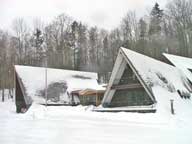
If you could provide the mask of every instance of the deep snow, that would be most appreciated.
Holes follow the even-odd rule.
[[[119,112],[121,113],[105,113],[93,112],[91,111],[92,107],[85,107],[81,106],[73,107],[69,106],[47,107],[40,105],[34,103],[26,114],[15,114],[15,106],[13,101],[10,100],[0,104],[0,144],[55,144],[59,143],[72,144],[80,144],[78,143],[87,144],[142,144],[182,144],[192,144],[192,139],[191,135],[192,129],[192,123],[191,125],[192,116],[188,115],[184,117],[180,115],[161,115],[157,113],[145,114]]]
[[[191,99],[183,99],[178,95],[176,91],[172,92],[168,91],[166,85],[162,86],[162,84],[158,82],[158,77],[153,73],[147,70],[144,75],[140,75],[146,80],[149,75],[152,75],[155,85],[152,90],[155,94],[157,101],[157,112],[144,114],[138,113],[128,113],[124,112],[114,113],[108,113],[92,112],[93,106],[78,106],[74,107],[70,106],[54,106],[46,107],[37,103],[33,103],[29,110],[24,114],[17,114],[15,111],[15,104],[12,100],[8,100],[4,103],[0,102],[0,144],[55,144],[59,143],[70,144],[114,144],[185,144],[192,144],[192,139],[191,135],[192,131],[192,103]],[[176,68],[158,63],[158,69],[176,89],[187,90],[180,82],[181,82],[180,72]],[[170,99],[174,99],[174,103],[175,115],[172,115],[170,111]],[[135,64],[138,69],[143,66],[135,61]],[[179,77],[173,78],[172,72],[177,73]],[[148,59],[144,58],[144,63],[148,63]],[[153,68],[157,68],[157,65],[153,65]],[[157,69],[152,69],[152,72],[156,71]],[[167,72],[164,72],[163,69],[167,69]],[[37,79],[38,82],[38,77],[32,79]],[[134,57],[131,53],[130,56]],[[44,72],[44,69],[40,70]],[[33,90],[30,87],[29,90]]]

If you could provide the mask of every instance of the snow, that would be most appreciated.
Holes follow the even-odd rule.
[[[133,65],[136,70],[138,74],[142,79],[150,90],[152,91],[153,95],[155,98],[156,102],[153,106],[153,107],[150,106],[146,107],[142,107],[144,109],[151,109],[149,108],[154,109],[155,107],[157,114],[165,116],[170,116],[171,112],[170,101],[173,100],[174,106],[175,111],[177,115],[181,115],[182,114],[187,115],[191,115],[192,111],[188,110],[187,110],[185,114],[183,113],[188,107],[188,109],[192,109],[192,104],[191,99],[189,99],[181,98],[179,94],[178,95],[178,90],[189,95],[191,95],[191,88],[190,84],[185,76],[182,72],[182,71],[177,68],[162,62],[149,57],[130,50],[129,49],[121,48],[120,50],[122,53],[123,57]],[[104,110],[111,109],[109,110],[120,109],[124,110],[127,109],[135,109],[132,107],[110,108],[107,108],[99,107],[100,108],[95,108],[95,110]],[[138,106],[137,109],[139,110],[142,106]],[[121,56],[121,53],[119,53],[119,56]]]
[[[47,68],[47,85],[48,85],[55,82],[60,82],[67,83],[67,90],[69,93],[74,90],[81,90],[89,88],[89,89],[104,90],[104,88],[97,83],[97,73],[90,72],[86,72],[67,70],[57,69]],[[39,95],[39,91],[45,89],[45,68],[36,67],[28,66],[24,66],[16,65],[15,68],[16,71],[19,76],[24,84],[25,89],[28,96],[31,96],[35,103],[36,102],[43,103],[46,101],[37,95]],[[66,102],[70,101],[67,98],[68,95],[65,93],[61,95],[61,99],[66,101]]]
[[[33,103],[30,109],[24,114],[16,114],[14,102],[10,101],[3,102],[5,103],[0,102],[0,127],[1,131],[0,136],[0,144],[21,144],[25,143],[30,144],[34,144],[38,143],[45,144],[59,143],[72,144],[80,144],[78,143],[87,144],[135,144],[163,144],[191,144],[192,140],[191,133],[192,132],[191,115],[188,115],[188,117],[182,117],[175,115],[171,115],[163,116],[156,113],[143,114],[137,113],[127,113],[123,112],[115,113],[105,113],[93,112],[91,111],[92,107],[79,106],[75,107],[69,106],[63,106],[55,107],[53,106],[47,107]],[[190,109],[185,109],[188,111]]]
[[[163,115],[170,115],[170,100],[174,100],[174,108],[177,114],[178,115],[182,114],[186,109],[186,108],[190,109],[192,108],[192,104],[191,99],[182,99],[177,92],[177,90],[179,90],[183,92],[186,92],[190,94],[189,90],[192,90],[190,89],[190,85],[187,80],[187,79],[183,73],[177,68],[149,57],[135,52],[124,48],[122,48],[122,49],[124,53],[128,58],[134,66],[139,74],[149,87],[151,87],[153,93],[155,97],[157,102],[156,106],[157,110],[157,113],[159,113]],[[159,78],[158,74],[166,80],[166,82],[160,78]],[[192,112],[192,111],[188,110],[187,111],[190,116]]]
[[[192,60],[191,58],[187,58],[185,57],[179,56],[168,54],[164,54],[166,53],[162,54],[174,65],[178,68],[186,75],[188,79],[192,82],[192,73],[188,70],[191,69],[192,71]]]
[[[188,89],[186,87],[187,83],[188,85],[187,79],[180,70],[172,66],[154,59],[149,57],[135,52],[124,48],[122,48],[124,52],[128,58],[132,63],[137,70],[140,75],[144,81],[148,84],[149,83],[153,84],[154,86],[158,85],[168,90],[169,85],[172,85],[175,90],[179,89],[180,90],[187,91],[188,93]],[[159,78],[157,74],[159,74],[163,76],[167,81],[167,83],[166,83]],[[190,88],[189,86],[188,88]]]
[[[176,91],[171,91],[166,87],[170,82],[176,90],[179,89],[185,91],[188,89],[183,85],[185,78],[180,71],[176,68],[128,50],[124,50],[129,57],[131,61],[135,66],[142,78],[147,82],[153,82],[152,90],[157,101],[157,113],[131,113],[121,112],[115,113],[97,112],[93,112],[94,106],[83,106],[79,105],[74,107],[70,106],[54,106],[46,107],[37,103],[33,103],[29,110],[24,114],[17,114],[15,111],[15,104],[12,100],[8,100],[5,102],[0,102],[0,144],[35,144],[39,143],[44,144],[60,143],[71,144],[118,144],[163,144],[192,144],[192,139],[191,135],[192,131],[192,100],[180,98]],[[25,85],[28,93],[36,95],[36,90],[44,87],[42,83],[44,83],[44,73],[45,69],[43,68],[16,66],[16,69]],[[48,82],[50,83],[56,81],[64,80],[70,83],[71,75],[75,73],[61,70],[48,69]],[[86,84],[91,87],[96,78],[96,74],[90,73],[86,74],[93,78],[88,80],[86,80]],[[168,83],[161,82],[156,74],[154,73],[159,72],[167,79]],[[170,99],[174,99],[174,105],[175,115],[172,115],[170,111]],[[72,88],[69,89],[76,89],[76,86],[84,87],[80,81],[76,83],[71,82]],[[83,84],[85,81],[82,80]]]

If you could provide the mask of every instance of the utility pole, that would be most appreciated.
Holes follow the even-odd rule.
[[[48,98],[47,91],[47,54],[45,57],[45,93],[46,103],[46,107],[47,105]]]

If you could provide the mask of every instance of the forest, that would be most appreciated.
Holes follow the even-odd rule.
[[[2,101],[4,101],[4,90],[9,89],[11,94],[14,86],[14,65],[26,65],[35,66],[56,68],[96,72],[100,74],[100,76],[105,77],[103,82],[107,82],[108,76],[112,70],[118,51],[121,46],[138,52],[159,60],[163,60],[162,52],[188,57],[192,57],[192,0],[170,0],[163,9],[158,3],[154,3],[153,7],[147,14],[139,18],[134,11],[128,11],[121,20],[119,26],[111,30],[107,30],[94,26],[90,26],[74,19],[64,13],[55,17],[52,21],[47,24],[40,19],[34,17],[33,24],[29,25],[24,18],[15,18],[12,23],[11,32],[6,30],[0,29],[0,89],[2,93]]]

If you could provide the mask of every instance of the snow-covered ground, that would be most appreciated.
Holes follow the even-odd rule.
[[[73,107],[69,106],[47,107],[40,105],[34,103],[28,111],[24,114],[19,114],[15,113],[15,105],[13,101],[10,100],[3,103],[0,101],[0,144],[55,144],[59,143],[70,144],[155,144],[192,144],[192,139],[191,135],[192,131],[192,115],[185,115],[185,117],[178,114],[174,115],[163,115],[160,113],[141,114],[137,113],[127,113],[123,112],[117,113],[105,113],[93,112],[91,111],[92,107],[85,107],[81,106]]]

